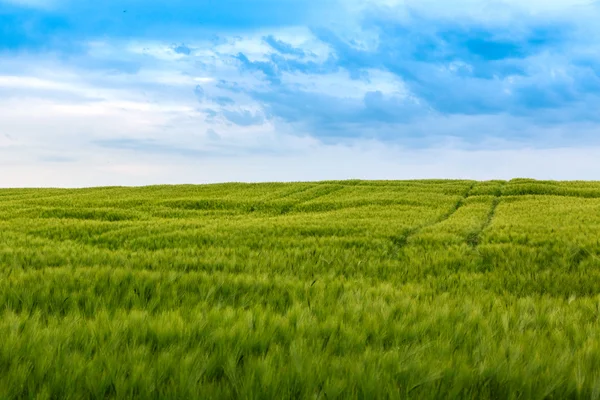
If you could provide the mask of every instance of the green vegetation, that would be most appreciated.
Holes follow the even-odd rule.
[[[579,399],[600,398],[600,183],[517,180],[507,181],[351,181],[310,183],[236,184],[126,188],[0,190],[0,398],[257,398],[363,399],[380,398],[532,398]]]

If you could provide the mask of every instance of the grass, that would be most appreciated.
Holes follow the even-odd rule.
[[[344,181],[309,183],[233,184],[190,186],[114,187],[72,190],[46,189],[0,190],[0,398],[233,398],[256,399],[287,398],[334,399],[351,398],[600,399],[600,182],[561,182],[518,179],[510,181]]]

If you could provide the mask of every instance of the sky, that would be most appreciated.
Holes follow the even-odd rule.
[[[101,0],[0,0],[0,187],[74,187],[224,182],[305,181],[340,179],[411,179],[434,178],[501,179],[518,178],[600,180],[600,23],[600,2],[584,0],[279,0]]]

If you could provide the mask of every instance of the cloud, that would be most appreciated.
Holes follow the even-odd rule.
[[[344,133],[349,137],[373,135],[372,125],[401,124],[419,115],[505,115],[530,118],[532,127],[554,123],[566,123],[597,119],[596,114],[588,111],[600,105],[600,85],[597,62],[589,59],[595,45],[577,23],[582,14],[533,17],[515,10],[509,18],[498,21],[465,19],[458,20],[441,17],[437,14],[411,10],[402,17],[395,17],[385,10],[375,8],[366,13],[361,20],[357,35],[321,27],[311,30],[315,37],[331,49],[327,59],[302,61],[285,57],[292,52],[272,36],[267,41],[273,48],[285,50],[257,60],[251,60],[241,53],[236,56],[242,71],[259,72],[269,87],[246,91],[264,106],[270,116],[293,124],[321,138]],[[300,86],[289,77],[331,75],[341,70],[346,71],[350,81],[369,81],[371,71],[385,71],[392,74],[405,85],[409,95],[386,98],[375,90],[364,90],[364,103],[328,92],[324,93]],[[377,137],[388,138],[392,129],[382,128]],[[599,9],[588,7],[586,12],[600,16]],[[456,132],[460,136],[474,138],[472,133]],[[584,53],[589,58],[575,63]],[[396,131],[405,131],[402,125]]]
[[[372,123],[397,123],[406,122],[414,119],[419,116],[423,115],[424,110],[414,99],[408,98],[404,98],[397,96],[386,96],[380,91],[368,91],[364,97],[364,109],[361,117],[363,121],[369,121]]]
[[[106,139],[93,141],[92,144],[102,147],[112,149],[126,150],[130,151],[146,153],[171,154],[189,157],[199,157],[211,155],[211,153],[206,151],[184,147],[174,146],[170,144],[153,140],[141,139],[122,138],[118,139]]]
[[[209,108],[203,110],[203,111],[206,115],[208,119],[214,119],[218,114],[218,112],[212,109],[207,109]]]
[[[205,96],[205,94],[204,90],[201,85],[196,85],[194,89],[194,93],[196,97],[200,102],[204,100]]]
[[[185,55],[190,55],[192,51],[191,49],[183,44],[176,46],[173,47],[173,51],[178,54]]]
[[[222,113],[225,118],[229,121],[239,126],[243,126],[258,125],[262,124],[264,120],[264,116],[259,113],[254,113],[248,110],[237,111],[223,110]]]
[[[272,35],[270,35],[263,38],[264,41],[268,44],[275,50],[282,54],[291,55],[301,57],[305,57],[305,51],[299,48],[294,47],[290,44],[277,39]]]
[[[235,104],[235,102],[232,98],[225,96],[217,96],[210,99],[212,100],[212,101],[221,106],[226,106]]]
[[[227,157],[271,155],[280,156],[284,153],[290,153],[289,149],[283,152],[278,152],[267,146],[260,146],[252,145],[240,146],[235,144],[222,141],[222,137],[210,128],[207,132],[209,142],[202,142],[198,139],[198,143],[184,146],[164,140],[152,139],[136,139],[127,137],[96,140],[91,142],[91,144],[100,148],[122,151],[125,154],[138,154],[142,157],[154,156],[163,158],[176,157],[183,157],[191,159],[201,159]]]
[[[265,78],[275,83],[279,83],[279,72],[275,64],[271,62],[259,61],[251,61],[244,53],[240,53],[234,58],[239,61],[242,69],[246,71],[259,72],[263,74]]]
[[[48,156],[44,156],[40,157],[40,161],[47,163],[72,163],[77,161],[77,159],[72,157],[68,157],[60,155],[46,155]]]
[[[214,129],[210,128],[208,130],[207,128],[206,134],[209,139],[214,141],[222,139],[221,138],[220,136]]]

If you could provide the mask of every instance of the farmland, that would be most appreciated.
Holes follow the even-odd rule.
[[[350,398],[600,398],[600,182],[512,181],[338,181],[311,183],[232,184],[75,189],[0,189],[0,398],[304,398],[319,399]]]

